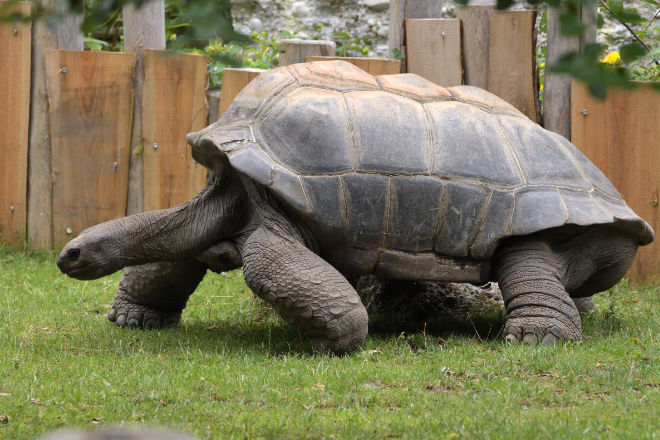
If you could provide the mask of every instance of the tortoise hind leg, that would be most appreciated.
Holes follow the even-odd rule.
[[[541,342],[550,346],[560,340],[579,340],[581,336],[581,321],[576,303],[573,299],[589,297],[616,284],[626,272],[635,257],[637,245],[633,239],[611,228],[603,227],[590,229],[561,240],[554,240],[550,234],[518,238],[505,243],[493,259],[493,268],[501,290],[507,313],[507,320],[504,331],[505,339],[509,342]]]
[[[140,328],[159,328],[177,325],[189,297],[201,281],[207,269],[205,264],[195,260],[150,263],[125,268],[120,283],[119,290],[115,296],[111,310],[108,314],[108,319],[121,327]]]

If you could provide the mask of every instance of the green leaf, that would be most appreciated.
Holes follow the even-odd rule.
[[[575,14],[569,12],[565,12],[560,15],[560,29],[562,35],[571,36],[580,36],[585,31],[586,27]]]
[[[544,10],[539,23],[539,31],[543,33],[547,33],[547,9],[545,12]]]
[[[600,13],[598,13],[597,22],[597,28],[600,29],[603,27],[604,23],[604,18],[602,14]]]
[[[632,42],[621,47],[619,53],[620,51],[621,60],[627,64],[639,58],[644,55],[647,51],[642,45],[637,42]]]
[[[619,13],[623,12],[623,4],[622,0],[608,0],[606,3],[608,7],[612,12],[613,13],[618,15]]]
[[[498,10],[507,9],[514,3],[514,0],[497,0],[496,7]]]

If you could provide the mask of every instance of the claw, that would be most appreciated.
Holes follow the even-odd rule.
[[[139,327],[139,323],[138,319],[134,318],[130,318],[128,322],[128,327],[131,329],[135,329]]]
[[[547,346],[555,346],[559,340],[560,339],[553,334],[548,332],[541,342],[542,345]]]
[[[515,335],[511,334],[507,334],[505,338],[505,342],[509,344],[516,344],[518,343],[518,339]]]
[[[523,342],[529,344],[537,344],[538,342],[538,338],[536,334],[532,333],[526,333],[523,338]]]
[[[144,327],[147,329],[153,329],[158,328],[158,321],[155,319],[150,319],[145,322]]]
[[[126,316],[123,314],[121,314],[117,316],[116,321],[117,326],[122,327],[124,327],[126,324]]]
[[[113,308],[108,312],[107,317],[110,322],[115,322],[117,317],[116,316],[116,311],[113,306]]]

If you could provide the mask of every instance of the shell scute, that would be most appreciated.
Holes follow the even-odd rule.
[[[310,173],[316,174],[345,172],[353,169],[352,148],[350,144],[348,130],[348,115],[345,109],[343,96],[339,93],[323,89],[299,88],[275,104],[261,123],[260,132],[266,143],[283,165],[303,174]]]
[[[430,168],[430,133],[424,110],[421,104],[406,98],[382,91],[356,92],[347,93],[347,99],[355,112],[354,120],[355,144],[358,170],[388,173],[427,173]],[[392,130],[392,127],[402,127],[398,130]],[[378,111],[378,109],[387,109],[387,111]]]
[[[400,176],[390,178],[390,192],[389,196],[390,204],[387,216],[387,223],[384,234],[384,244],[386,248],[417,252],[424,251],[431,251],[433,247],[435,231],[446,207],[442,202],[444,190],[444,184],[442,180],[427,176]]]
[[[326,61],[322,62],[318,62],[295,64],[287,66],[290,72],[297,80],[301,86],[310,86],[323,88],[327,88],[339,91],[352,90],[379,90],[380,87],[374,76],[369,74],[352,64],[342,61]]]
[[[443,213],[442,227],[436,237],[435,250],[443,255],[456,256],[467,256],[470,243],[470,238],[476,235],[485,215],[490,191],[484,187],[453,181],[446,181],[448,209]]]
[[[521,186],[524,181],[512,152],[507,146],[496,117],[466,104],[458,102],[438,102],[425,105],[434,122],[433,173],[439,176],[448,176],[476,180],[509,187]]]
[[[405,73],[406,74],[388,75],[383,75],[377,76],[378,81],[382,84],[383,90],[408,97],[417,101],[424,102],[443,100],[452,100],[452,95],[447,89],[429,81],[415,74]]]
[[[533,123],[520,124],[519,119],[510,117],[500,117],[501,122],[513,148],[528,185],[540,185],[565,186],[576,189],[591,190],[592,182],[586,178],[584,173],[573,159],[556,139],[548,135],[548,131]]]

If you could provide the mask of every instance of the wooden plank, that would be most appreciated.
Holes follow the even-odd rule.
[[[336,44],[332,41],[322,40],[285,39],[280,41],[279,46],[279,65],[284,66],[292,64],[304,62],[308,56],[334,56]]]
[[[206,169],[194,161],[185,139],[187,133],[200,130],[206,126],[208,115],[208,109],[205,96],[208,82],[206,60],[205,56],[188,54],[173,56],[161,51],[144,49],[145,84],[142,105],[143,138],[144,146],[144,210],[151,210],[171,207],[190,199],[204,187],[206,182]]]
[[[388,40],[389,56],[396,59],[396,51],[401,59],[405,59],[406,53],[406,39],[404,29],[404,24],[406,19],[442,18],[442,12],[443,0],[390,0],[389,17],[389,33]]]
[[[126,52],[136,52],[135,86],[135,104],[133,112],[133,124],[131,138],[131,151],[129,167],[129,181],[127,205],[127,214],[142,213],[144,206],[143,196],[144,192],[143,187],[144,182],[143,171],[142,141],[143,136],[142,125],[142,102],[144,82],[143,48],[165,50],[166,46],[165,25],[165,11],[164,0],[152,0],[137,8],[131,3],[124,4],[122,11],[123,19],[124,45]]]
[[[606,100],[599,100],[591,96],[583,84],[573,81],[571,87],[571,108],[572,142],[602,170],[612,182],[632,209],[649,223],[656,232],[660,231],[660,153],[657,148],[660,137],[660,95],[645,87],[630,91],[610,89]],[[647,246],[639,248],[637,257],[627,276],[644,281],[657,281],[660,270],[660,246],[657,241]]]
[[[207,91],[207,102],[209,107],[208,124],[210,125],[218,120],[220,115],[220,103],[221,89],[215,89]]]
[[[0,218],[0,243],[7,243],[18,249],[24,246],[27,236],[27,184],[30,89],[31,54],[31,23],[0,23],[0,85],[0,134]],[[30,15],[31,5],[28,1],[14,4],[13,8],[26,15]]]
[[[570,109],[570,99],[571,79],[569,75],[563,74],[554,74],[549,71],[553,65],[567,53],[578,52],[587,44],[594,42],[596,38],[596,21],[594,17],[596,9],[596,4],[580,6],[580,15],[583,19],[583,23],[587,27],[584,33],[580,38],[563,36],[560,31],[560,16],[564,11],[557,8],[548,8],[547,15],[547,39],[546,60],[543,108],[543,121],[544,127],[569,139],[571,135],[570,122],[571,118]]]
[[[397,74],[401,72],[401,67],[402,61],[398,60],[381,58],[353,57],[323,57],[316,56],[312,57],[309,57],[305,60],[309,62],[316,61],[343,60],[353,64],[365,71],[373,75],[380,75]]]
[[[432,82],[445,87],[462,85],[462,75],[460,23],[459,19],[406,19],[405,24],[407,47],[407,55],[406,60],[407,72],[417,74]]]
[[[485,89],[488,87],[488,74],[490,23],[490,12],[494,9],[494,5],[474,5],[474,1],[471,1],[468,7],[457,7],[457,17],[461,22],[461,31],[464,77],[464,84],[479,87]]]
[[[227,109],[241,90],[262,72],[265,70],[263,69],[247,68],[225,68],[223,71],[222,85],[220,93],[220,97],[218,114],[218,118],[222,116]]]
[[[53,226],[55,247],[61,246],[84,229],[95,224],[125,215],[128,178],[128,164],[131,120],[133,101],[133,71],[136,57],[132,54],[54,50],[46,50],[46,74],[50,106],[49,112],[52,152],[53,196]]]
[[[571,79],[569,75],[557,74],[550,73],[551,66],[567,53],[580,51],[580,42],[578,38],[563,36],[560,31],[559,17],[562,11],[556,8],[548,8],[547,15],[547,31],[546,68],[544,87],[544,112],[543,117],[544,127],[569,139],[571,138],[570,125],[571,117],[570,94],[570,88]]]
[[[51,250],[53,246],[52,186],[51,145],[46,79],[45,56],[46,50],[56,48],[74,50],[83,50],[83,39],[79,27],[80,16],[67,15],[67,19],[53,25],[42,20],[34,21],[32,29],[32,61],[29,146],[28,151],[28,234],[29,246],[33,249]],[[38,4],[47,9],[54,7],[56,0],[34,0],[33,7]]]
[[[536,69],[536,32],[535,27],[536,11],[492,11],[490,21],[488,90],[510,103],[532,120],[536,122],[540,122],[540,110],[538,104],[538,73]]]

